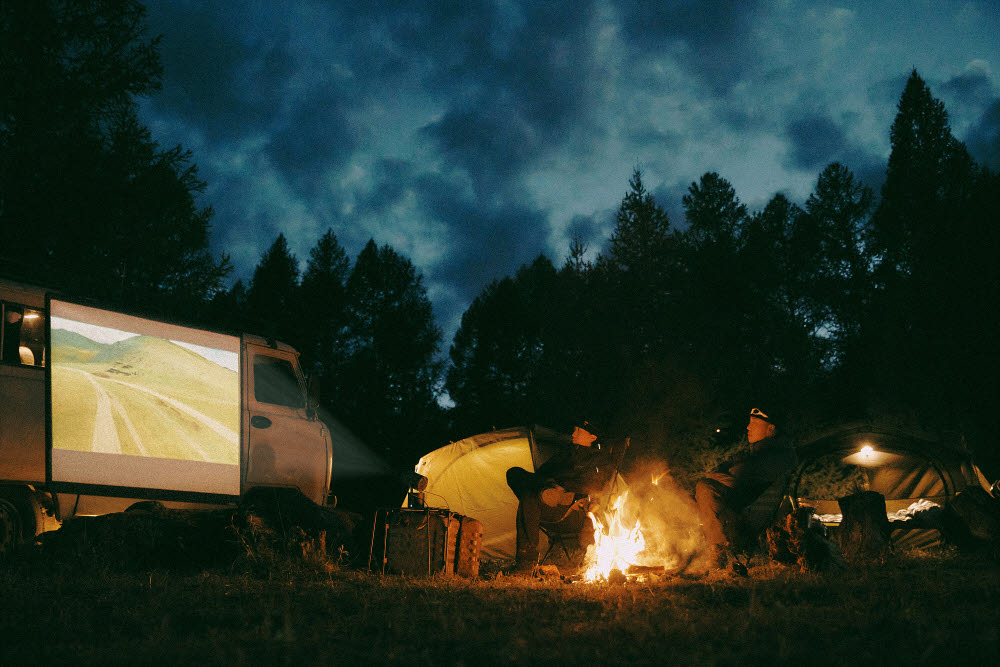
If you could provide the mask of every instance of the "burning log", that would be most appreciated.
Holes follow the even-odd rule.
[[[890,539],[891,530],[889,524],[884,496],[874,491],[862,491],[838,499],[843,518],[836,535],[843,556],[848,560],[880,560],[885,558],[892,549]]]
[[[626,519],[624,509],[628,491],[617,497],[610,511],[605,512],[603,521],[593,513],[589,514],[594,526],[595,543],[588,548],[586,561],[587,565],[583,578],[588,581],[596,581],[602,579],[609,579],[615,570],[620,574],[627,571],[636,561],[638,556],[646,546],[639,521]]]

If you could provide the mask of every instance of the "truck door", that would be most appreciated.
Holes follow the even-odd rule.
[[[244,450],[244,470],[243,493],[256,486],[297,488],[317,504],[325,504],[329,488],[332,449],[329,436],[321,421],[308,415],[305,381],[295,353],[289,349],[275,348],[244,341],[244,413],[242,423]]]

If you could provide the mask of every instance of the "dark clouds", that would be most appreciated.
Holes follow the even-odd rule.
[[[878,186],[888,152],[888,131],[903,84],[914,65],[948,107],[955,131],[978,159],[998,160],[997,132],[1000,121],[995,55],[999,45],[990,2],[935,7],[898,0],[857,8],[791,0],[683,0],[679,2],[587,0],[570,3],[487,0],[448,3],[420,0],[358,2],[149,0],[150,32],[163,34],[164,90],[143,105],[144,116],[160,143],[189,147],[208,186],[204,201],[215,208],[213,247],[232,254],[238,277],[246,278],[279,232],[301,261],[328,227],[354,256],[369,238],[391,245],[421,270],[448,342],[462,312],[489,281],[508,275],[543,252],[560,266],[574,237],[588,243],[592,255],[603,248],[634,166],[642,167],[646,185],[677,225],[684,225],[681,199],[689,184],[708,171],[718,171],[753,209],[780,191],[803,202],[825,164],[841,160],[869,185]]]
[[[1000,101],[996,101],[985,111],[977,125],[970,134],[968,147],[974,156],[984,164],[994,170],[1000,170]]]
[[[842,154],[847,146],[846,136],[842,128],[830,117],[819,114],[811,114],[791,120],[787,132],[791,144],[790,155],[791,162],[794,167],[809,170],[820,170],[834,158]]]
[[[639,53],[672,53],[709,86],[715,94],[724,94],[744,77],[745,72],[756,64],[758,57],[752,34],[753,21],[764,3],[745,0],[681,0],[673,2],[662,2],[655,0],[641,0],[630,3],[621,3],[621,18],[623,30],[631,46]]]

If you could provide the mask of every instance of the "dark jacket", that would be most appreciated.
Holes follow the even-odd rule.
[[[754,443],[746,450],[719,465],[714,471],[706,476],[728,487],[727,504],[735,508],[740,508],[752,502],[765,490],[774,483],[786,478],[799,463],[794,447],[789,440],[778,434]]]
[[[537,468],[536,473],[539,477],[552,480],[567,490],[574,493],[592,495],[599,493],[612,478],[620,465],[628,441],[609,441],[610,444],[595,442],[590,448],[576,445],[560,450]]]

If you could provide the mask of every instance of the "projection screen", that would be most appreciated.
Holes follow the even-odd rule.
[[[239,495],[240,425],[240,338],[188,328],[51,299],[51,481],[147,489],[233,495]]]

